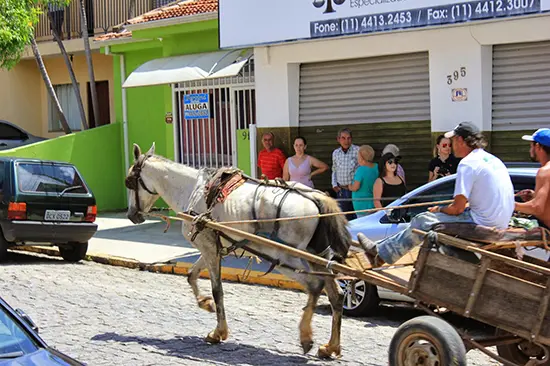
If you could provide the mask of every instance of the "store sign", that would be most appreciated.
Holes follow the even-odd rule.
[[[184,102],[184,117],[186,120],[197,119],[201,119],[210,118],[209,94],[205,93],[199,94],[188,94],[183,96]]]
[[[459,2],[455,0],[276,0],[219,0],[219,16],[220,48],[229,48],[274,43],[288,41],[368,33],[429,26],[450,24],[495,18],[501,18],[545,12],[550,10],[550,0],[479,0]]]

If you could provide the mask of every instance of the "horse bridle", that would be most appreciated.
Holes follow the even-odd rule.
[[[130,173],[125,180],[125,186],[130,190],[135,191],[135,202],[138,213],[142,211],[140,206],[139,193],[139,185],[150,194],[153,195],[158,195],[158,193],[150,190],[145,184],[141,176],[142,168],[146,160],[151,156],[146,155],[139,158],[134,165]]]

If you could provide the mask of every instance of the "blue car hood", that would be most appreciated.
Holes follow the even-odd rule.
[[[72,365],[45,349],[41,349],[36,352],[19,357],[15,359],[10,359],[4,361],[0,360],[0,365],[19,366],[40,366],[44,365],[46,366],[51,365],[60,366],[58,365],[68,366]]]

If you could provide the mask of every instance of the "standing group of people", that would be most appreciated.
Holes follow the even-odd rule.
[[[353,213],[350,211],[358,211],[384,207],[396,198],[406,193],[405,172],[399,163],[400,157],[398,147],[392,144],[387,145],[382,152],[382,156],[379,162],[374,162],[375,150],[369,145],[356,146],[352,141],[352,133],[350,129],[344,128],[338,132],[337,139],[340,146],[332,152],[332,188],[336,197],[340,199],[340,205],[343,211],[351,213],[346,215],[349,220],[366,214],[366,212]],[[284,153],[274,146],[274,134],[265,132],[262,137],[263,150],[259,152],[258,163],[262,177],[270,179],[281,178],[286,181],[298,182],[313,188],[312,176],[324,173],[330,168],[327,164],[312,156],[306,154],[307,142],[305,138],[300,136],[295,138],[293,146],[296,154],[287,159]]]

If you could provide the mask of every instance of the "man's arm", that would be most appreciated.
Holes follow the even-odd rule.
[[[336,167],[337,167],[335,155],[336,155],[335,152],[333,152],[332,157],[332,172],[331,179],[332,187],[337,187]]]
[[[454,202],[447,206],[442,207],[438,206],[430,207],[429,210],[431,212],[441,212],[449,215],[456,216],[462,214],[467,206],[468,200],[464,195],[458,195],[454,197]]]
[[[528,202],[516,203],[515,206],[515,210],[524,214],[533,215],[537,217],[543,216],[546,208],[546,202],[548,202],[548,198],[550,193],[550,170],[544,169],[540,169],[538,175],[537,173],[534,198]]]
[[[457,175],[455,183],[454,200],[450,205],[444,207],[438,206],[430,207],[428,210],[433,213],[438,212],[442,212],[449,215],[457,216],[463,213],[466,207],[467,207],[468,199],[472,190],[475,178],[473,169],[469,166],[465,165],[460,165],[457,171]]]
[[[283,151],[279,149],[279,164],[282,170],[283,169],[284,169],[285,164],[287,159],[286,156]]]

